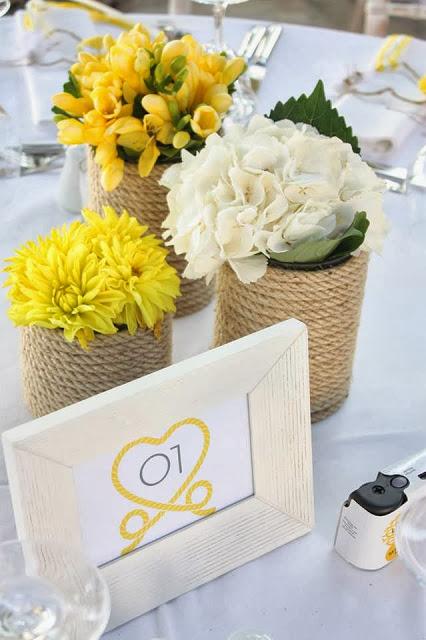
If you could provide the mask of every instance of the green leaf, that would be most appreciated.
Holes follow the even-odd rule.
[[[81,94],[79,85],[77,80],[70,70],[68,76],[68,82],[66,82],[63,86],[63,88],[64,92],[68,93],[77,98],[81,97]]]
[[[177,156],[180,152],[180,150],[173,147],[161,146],[160,149],[162,155],[166,157],[171,159]]]
[[[54,114],[62,116],[64,118],[72,118],[72,116],[62,109],[56,106],[52,106],[51,110]]]
[[[369,223],[365,212],[357,212],[351,225],[343,235],[338,238],[332,239],[324,239],[316,241],[309,241],[302,243],[298,246],[286,252],[278,253],[271,252],[270,257],[277,262],[286,263],[320,263],[329,258],[343,257],[352,253],[363,244]]]
[[[123,146],[122,149],[123,149],[126,156],[132,158],[140,158],[138,157],[142,154],[141,153],[140,151],[136,151],[133,149],[126,147]]]
[[[278,102],[269,114],[269,118],[276,122],[287,118],[295,123],[303,123],[311,125],[317,129],[323,135],[330,137],[334,136],[351,145],[355,153],[360,153],[360,149],[358,143],[358,139],[354,135],[351,127],[346,124],[345,120],[332,105],[330,100],[326,99],[323,81],[319,80],[316,86],[310,96],[303,94],[297,99],[293,97],[284,103]]]

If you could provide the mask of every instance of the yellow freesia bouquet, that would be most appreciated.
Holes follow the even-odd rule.
[[[51,231],[49,235],[21,247],[12,258],[7,259],[8,265],[3,270],[9,274],[5,286],[9,287],[8,296],[11,303],[8,313],[15,325],[24,326],[35,325],[50,329],[62,329],[66,340],[71,343],[75,338],[85,350],[97,334],[113,334],[126,326],[130,334],[135,334],[139,327],[152,330],[159,337],[164,314],[176,311],[174,301],[180,294],[180,281],[175,269],[166,262],[168,252],[154,235],[146,235],[147,229],[125,211],[119,216],[112,207],[104,207],[104,216],[87,209],[83,210],[84,222],[76,222]]]
[[[178,158],[182,148],[195,152],[203,146],[207,137],[220,129],[222,118],[232,105],[232,94],[235,82],[245,69],[244,58],[228,59],[225,54],[209,53],[190,35],[168,42],[163,32],[153,39],[143,25],[137,24],[130,31],[122,33],[116,40],[110,36],[90,38],[81,44],[77,62],[72,66],[63,92],[52,97],[59,141],[65,145],[86,143],[96,148],[95,161],[101,168],[103,188],[108,191],[115,189],[123,178],[125,161],[137,163],[139,175],[144,177],[149,175],[157,161],[171,161]]]

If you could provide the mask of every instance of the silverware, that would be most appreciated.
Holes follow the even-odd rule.
[[[62,165],[65,155],[65,151],[63,146],[55,143],[51,144],[23,144],[20,160],[21,175],[25,176],[30,174],[42,172],[58,168]]]
[[[277,44],[282,32],[282,26],[274,24],[267,27],[266,32],[262,38],[249,62],[248,69],[248,74],[251,80],[254,91],[257,91],[266,74],[268,62],[276,44]]]
[[[395,167],[375,162],[368,162],[369,166],[373,169],[378,177],[384,180],[388,191],[404,194],[407,192],[408,172],[407,168],[403,167]]]
[[[21,149],[22,147],[22,153],[26,155],[64,155],[65,149],[63,145],[58,143],[23,143]]]
[[[238,51],[238,55],[247,58],[245,59],[249,62],[254,55],[266,32],[266,27],[262,26],[254,26],[248,31],[247,31],[241,43],[240,47]]]
[[[182,38],[185,35],[190,33],[187,31],[183,31],[177,28],[176,24],[169,22],[171,23],[159,23],[156,25],[159,31],[164,32],[166,36],[168,41]]]

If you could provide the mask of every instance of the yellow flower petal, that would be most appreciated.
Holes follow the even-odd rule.
[[[72,115],[78,117],[83,115],[93,108],[92,101],[87,98],[77,98],[68,93],[62,92],[52,97],[52,102],[55,106]]]
[[[156,115],[152,114],[148,114],[144,116],[143,122],[146,132],[151,136],[156,136],[164,124],[164,120],[160,117]]]
[[[58,132],[58,141],[62,144],[67,145],[82,144],[85,142],[84,131],[84,124],[75,119],[65,119],[57,122]]]
[[[193,117],[190,122],[192,130],[198,135],[203,138],[205,138],[219,130],[221,125],[221,121],[219,115],[211,106],[205,105],[200,105],[195,111]]]
[[[245,60],[241,57],[237,57],[230,60],[226,65],[224,70],[222,74],[222,79],[224,84],[228,86],[237,80],[240,75],[244,72],[246,68],[246,64]]]
[[[203,102],[211,106],[219,113],[226,113],[229,109],[233,102],[232,98],[228,93],[228,87],[224,84],[215,84],[208,88],[204,95]]]
[[[135,51],[129,46],[115,44],[109,50],[109,61],[112,71],[122,78],[126,78],[132,74],[134,70]]]
[[[117,151],[115,143],[108,142],[104,142],[99,144],[96,150],[95,157],[95,162],[101,166],[104,167],[112,162],[117,156]]]
[[[123,96],[126,102],[130,104],[133,104],[137,94],[135,90],[126,82],[124,82],[123,87]]]
[[[149,141],[149,137],[145,131],[135,131],[118,136],[117,143],[122,146],[134,150],[132,151],[140,152],[144,149]]]
[[[172,40],[167,43],[164,48],[162,52],[161,58],[161,62],[165,65],[169,65],[173,59],[179,56],[187,56],[189,52],[188,48],[186,44],[183,40]]]
[[[124,175],[124,162],[121,158],[117,158],[103,168],[101,176],[101,183],[105,191],[111,191],[115,189],[120,183]]]
[[[114,118],[119,115],[121,108],[121,103],[114,94],[113,92],[106,87],[98,86],[90,94],[95,110],[104,117],[108,119]]]
[[[151,172],[160,154],[160,153],[153,137],[149,142],[142,153],[139,159],[138,166],[139,175],[142,177],[148,176]]]
[[[94,49],[100,50],[102,49],[104,44],[104,40],[103,36],[93,36],[82,40],[78,46],[82,48],[87,47]]]
[[[108,127],[107,131],[108,135],[115,134],[123,134],[130,133],[143,130],[143,126],[141,121],[134,117],[128,116],[117,119],[113,124]]]
[[[176,133],[173,138],[173,147],[177,149],[181,149],[186,146],[189,142],[191,138],[189,133],[185,131],[181,131],[177,133]]]
[[[164,145],[168,145],[172,144],[173,139],[175,131],[173,124],[169,122],[165,122],[158,132],[156,136],[157,140]]]
[[[148,94],[142,98],[142,105],[145,110],[150,114],[156,115],[165,121],[170,121],[171,117],[166,100],[162,96],[153,94]]]

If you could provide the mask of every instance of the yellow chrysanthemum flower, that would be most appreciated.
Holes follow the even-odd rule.
[[[18,250],[3,269],[8,275],[5,286],[9,287],[8,296],[11,302],[8,314],[16,326],[38,325],[45,328],[63,330],[65,339],[70,342],[76,339],[85,350],[96,333],[112,334],[125,325],[132,334],[140,327],[153,330],[158,335],[164,315],[175,311],[174,299],[179,295],[179,278],[175,269],[166,263],[167,251],[160,240],[153,235],[146,235],[147,229],[125,211],[119,216],[112,207],[105,206],[103,216],[91,210],[83,210],[84,222],[78,222],[55,229],[46,237],[39,237],[37,242],[29,242]]]
[[[102,249],[110,275],[109,283],[111,287],[120,291],[126,296],[126,303],[116,319],[117,324],[122,324],[127,326],[130,333],[134,334],[138,327],[153,329],[159,326],[164,317],[164,313],[172,313],[176,310],[174,302],[180,291],[179,278],[175,269],[166,263],[167,251],[156,245],[156,241],[153,236],[147,236],[138,240],[126,243],[120,243],[115,237],[110,244],[103,243]]]
[[[105,242],[110,243],[115,237],[123,244],[130,241],[139,239],[146,233],[148,228],[140,224],[134,216],[130,216],[126,209],[119,216],[113,207],[105,205],[103,208],[103,215],[86,208],[81,211],[86,224],[85,229],[86,236],[90,239],[97,252],[99,253],[101,243]],[[162,242],[153,235],[149,236],[150,246],[159,246]],[[144,239],[146,245],[148,237]]]
[[[89,342],[94,339],[95,332],[103,334],[113,334],[118,330],[113,321],[120,312],[125,301],[125,296],[118,290],[112,290],[108,284],[108,272],[101,266],[99,257],[83,242],[72,244],[66,252],[62,252],[55,243],[47,241],[27,247],[25,259],[22,254],[18,256],[16,266],[13,257],[8,268],[10,276],[6,284],[12,285],[8,295],[12,303],[7,313],[16,326],[27,326],[36,325],[50,329],[62,329],[66,340],[71,342],[76,338],[83,348],[87,349]]]

